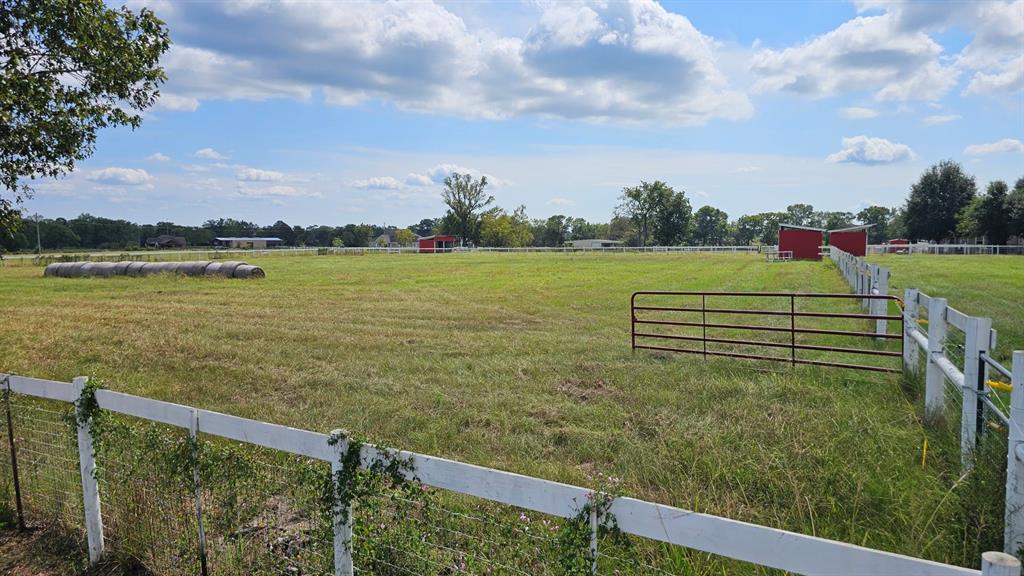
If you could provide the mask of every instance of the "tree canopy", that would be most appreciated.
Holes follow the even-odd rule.
[[[975,178],[965,173],[959,164],[951,160],[946,160],[932,166],[921,175],[917,183],[912,185],[910,195],[906,203],[904,222],[907,234],[911,240],[926,240],[941,241],[955,236],[960,212],[971,203],[976,194]]]
[[[469,174],[453,173],[444,179],[444,188],[442,192],[442,199],[448,208],[448,212],[442,220],[442,225],[447,233],[453,234],[468,242],[479,243],[482,211],[494,202],[494,197],[486,193],[487,180],[486,176],[481,176],[478,180]]]
[[[33,193],[29,181],[68,174],[77,163],[93,153],[98,129],[122,125],[138,127],[142,119],[139,113],[157,101],[158,87],[166,78],[158,62],[171,43],[167,28],[149,9],[108,8],[102,0],[0,0],[0,184],[8,193],[0,196],[0,229],[18,225],[17,207]]]

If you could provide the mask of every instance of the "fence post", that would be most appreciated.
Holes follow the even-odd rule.
[[[917,342],[911,335],[911,330],[916,330],[918,327],[918,289],[907,288],[904,292],[904,319],[903,342],[903,359],[904,371],[911,374],[917,374],[919,369],[918,356],[918,346]]]
[[[598,545],[599,523],[598,512],[595,505],[591,509],[589,515],[589,521],[591,533],[589,551],[589,557],[591,561],[591,574],[596,575],[598,572]],[[596,504],[596,497],[591,503]]]
[[[963,471],[969,470],[973,465],[973,453],[981,433],[979,426],[983,421],[983,403],[979,402],[978,394],[984,390],[987,365],[981,361],[980,354],[988,351],[988,344],[991,327],[991,318],[968,317],[966,326],[965,337],[963,397],[961,421],[961,457]]]
[[[889,289],[889,269],[876,266],[873,266],[873,270],[875,278],[874,288],[872,292],[879,295],[888,295]],[[889,300],[880,299],[874,301],[876,305],[876,314],[881,315],[888,315]],[[888,324],[887,320],[881,319],[876,321],[876,334],[881,335],[887,334]]]
[[[1024,452],[1024,351],[1014,351],[1012,359],[1011,397],[1009,411],[1007,473],[1005,504],[1004,552],[1016,555],[1024,545],[1024,462],[1021,457]]]
[[[352,557],[352,511],[349,505],[337,502],[337,498],[340,487],[338,483],[342,472],[343,460],[347,452],[349,444],[348,440],[349,434],[346,430],[337,429],[331,432],[331,439],[336,442],[333,447],[336,451],[335,456],[331,463],[332,485],[335,492],[333,496],[335,501],[333,516],[334,542],[334,560],[335,576],[351,576],[355,573]]]
[[[103,526],[102,521],[100,499],[96,472],[97,470],[90,425],[91,420],[82,422],[85,415],[80,401],[89,377],[75,377],[72,383],[76,398],[75,408],[81,481],[83,493],[83,507],[86,525],[89,561],[93,565],[101,560],[104,552]]]
[[[202,576],[207,576],[208,572],[205,529],[203,523],[202,492],[200,482],[199,452],[198,454],[199,410],[192,409],[189,431],[189,437],[191,445],[195,507],[197,525],[200,567]]]
[[[6,375],[3,379],[3,392],[6,420],[7,432],[9,447],[15,497],[16,511],[18,530],[22,532],[26,529],[24,518],[20,484],[19,470],[17,458],[15,438],[13,430],[13,420],[10,402],[10,377]]]
[[[1019,559],[1009,554],[993,551],[982,553],[981,572],[981,576],[1020,576],[1021,572],[1021,564]]]
[[[942,298],[932,298],[929,305],[928,320],[928,354],[926,365],[925,415],[928,420],[934,421],[942,418],[944,409],[944,398],[945,392],[943,372],[936,362],[936,357],[943,355],[943,347],[946,335],[946,317],[947,300]]]

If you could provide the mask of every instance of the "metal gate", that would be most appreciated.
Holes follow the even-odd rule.
[[[769,361],[894,373],[900,373],[903,343],[902,302],[898,297],[887,295],[757,292],[639,291],[631,296],[631,326],[632,348]],[[886,301],[896,305],[901,313],[859,313],[857,301]],[[863,363],[845,360],[850,357],[877,359],[877,363]],[[769,354],[765,349],[788,350],[788,355]],[[889,324],[894,324],[896,330],[888,331]]]

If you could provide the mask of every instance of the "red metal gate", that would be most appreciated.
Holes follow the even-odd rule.
[[[856,312],[857,301],[879,300],[892,301],[902,312],[902,301],[895,296],[874,295],[767,292],[683,292],[641,291],[633,294],[631,300],[631,318],[632,348],[772,361],[883,372],[899,373],[903,343],[902,314],[874,314]],[[836,361],[847,356],[897,359],[897,367]],[[790,350],[788,355],[771,355],[760,351],[766,348]],[[875,330],[880,319],[887,329],[883,333]],[[888,333],[889,320],[899,330]],[[764,336],[758,340],[745,338],[746,334]],[[680,347],[686,342],[696,343],[699,347]],[[750,307],[750,302],[764,304],[757,308]],[[755,319],[753,323],[743,323],[743,319]],[[807,342],[812,338],[818,339],[816,343]],[[863,322],[870,325],[865,331]]]

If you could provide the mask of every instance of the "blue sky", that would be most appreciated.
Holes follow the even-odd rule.
[[[821,209],[855,211],[869,204],[901,204],[910,185],[927,166],[946,157],[962,162],[980,183],[1024,175],[1024,2],[662,2],[632,2],[202,3],[144,2],[169,24],[174,45],[163,60],[169,78],[158,105],[147,112],[141,129],[103,131],[95,155],[62,180],[41,183],[26,209],[49,216],[74,216],[82,212],[146,222],[165,220],[194,224],[215,216],[306,225],[368,222],[404,225],[443,214],[439,182],[453,170],[488,176],[499,205],[511,210],[522,203],[533,218],[558,213],[607,220],[623,187],[658,178],[687,193],[695,207],[710,203],[735,217],[806,201]]]

